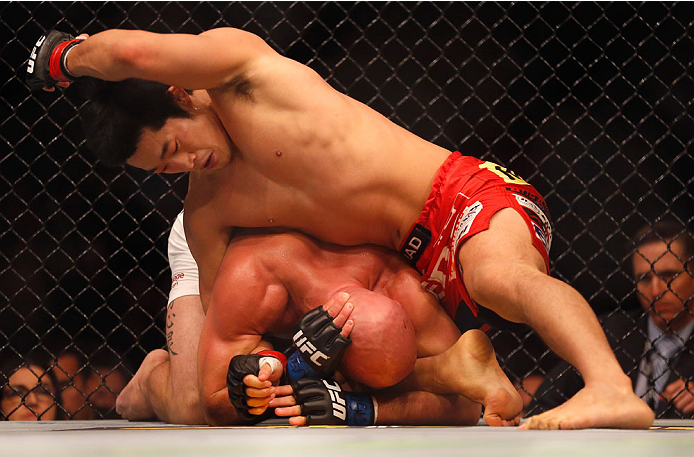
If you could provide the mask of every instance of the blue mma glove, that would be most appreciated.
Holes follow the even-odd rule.
[[[327,378],[332,376],[336,371],[347,348],[351,345],[351,340],[340,335],[341,329],[334,325],[332,317],[321,307],[317,307],[305,315],[298,323],[293,338],[294,350],[289,353],[288,357],[287,374],[290,380],[294,381],[304,378]]]
[[[336,425],[365,426],[374,425],[376,420],[376,403],[370,395],[343,391],[338,383],[331,379],[315,379],[305,378],[292,383],[293,395],[297,404],[301,406],[301,415],[306,417],[307,425]]]

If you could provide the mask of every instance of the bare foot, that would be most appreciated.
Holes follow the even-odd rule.
[[[131,420],[143,420],[157,418],[147,394],[146,384],[150,374],[155,367],[169,360],[169,355],[167,351],[161,349],[157,349],[147,354],[140,367],[130,381],[117,397],[116,404],[116,410],[118,414],[125,419]]]
[[[621,386],[605,383],[595,382],[583,388],[578,393],[563,404],[542,414],[528,418],[519,428],[527,430],[532,429],[550,430],[555,429],[615,428],[624,429],[647,429],[652,425],[654,418],[653,411],[639,398],[632,391],[631,384]]]
[[[473,401],[480,403],[485,407],[483,418],[490,426],[514,426],[519,424],[523,404],[520,396],[498,364],[493,348],[489,339],[484,333],[478,330],[469,330],[460,337],[456,344],[444,353],[446,357],[445,363],[440,365],[439,376],[443,385],[453,381],[457,386],[456,391]]]

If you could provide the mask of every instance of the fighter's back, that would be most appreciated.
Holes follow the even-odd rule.
[[[244,278],[253,282],[265,281],[264,287],[278,287],[286,291],[286,300],[277,308],[265,314],[275,317],[269,328],[272,333],[279,335],[288,335],[294,327],[294,323],[308,311],[324,304],[335,294],[343,291],[354,294],[361,307],[384,297],[400,305],[414,326],[417,336],[418,356],[428,356],[445,350],[457,337],[457,331],[443,309],[432,295],[421,288],[418,273],[403,261],[398,254],[382,247],[370,245],[344,247],[325,243],[297,232],[285,232],[253,229],[234,238],[229,246],[222,270],[224,279],[232,276]],[[376,293],[364,296],[363,291]]]
[[[241,232],[242,235],[234,237],[229,245],[224,265],[225,270],[234,269],[238,275],[272,278],[283,285],[287,290],[291,306],[296,306],[298,314],[302,315],[312,309],[325,303],[330,296],[344,289],[359,288],[384,291],[392,280],[397,269],[390,265],[394,262],[407,267],[399,258],[397,254],[381,247],[370,245],[346,247],[325,243],[296,231],[282,231],[256,229]]]

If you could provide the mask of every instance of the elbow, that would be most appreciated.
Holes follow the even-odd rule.
[[[250,32],[245,32],[248,33],[248,40],[251,45],[259,52],[275,52],[272,48],[267,42],[267,41],[258,35]]]
[[[147,39],[143,37],[142,33],[118,30],[111,30],[100,33],[104,36],[105,42],[111,44],[105,50],[108,55],[111,66],[108,72],[109,75],[117,75],[116,80],[121,80],[129,78],[137,77],[146,73],[147,68],[155,61],[157,51],[149,44]]]
[[[132,40],[127,40],[113,52],[113,60],[123,74],[125,79],[146,73],[147,63],[152,62],[154,57],[143,47]]]
[[[104,75],[99,75],[96,77],[108,76],[108,80],[118,80],[127,78],[129,73],[128,68],[133,67],[135,62],[141,58],[137,44],[138,38],[131,35],[140,35],[136,32],[116,29],[102,31],[87,39],[86,43],[92,43],[92,52],[88,54],[87,61],[95,60],[99,62],[97,73],[104,73]]]

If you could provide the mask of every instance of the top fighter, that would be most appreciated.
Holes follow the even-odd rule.
[[[521,428],[649,427],[654,413],[633,393],[629,379],[621,370],[589,305],[573,288],[547,274],[551,230],[544,203],[533,187],[505,168],[443,149],[412,134],[356,100],[334,90],[313,69],[279,55],[259,37],[239,29],[221,28],[194,35],[108,30],[80,41],[55,31],[38,41],[28,65],[30,85],[49,87],[82,75],[118,83],[100,83],[82,112],[89,147],[106,162],[127,164],[155,172],[190,172],[184,222],[189,244],[199,267],[203,305],[207,303],[233,227],[281,226],[300,230],[325,241],[346,245],[372,243],[403,251],[423,274],[422,284],[444,301],[451,313],[462,300],[476,313],[481,305],[511,321],[527,323],[539,333],[551,349],[578,369],[586,386],[562,406],[527,420]]]

